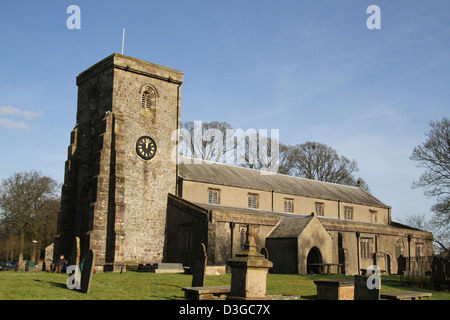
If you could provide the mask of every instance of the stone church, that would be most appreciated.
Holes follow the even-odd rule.
[[[119,54],[112,54],[77,76],[78,96],[76,124],[70,137],[54,253],[70,256],[75,236],[80,238],[81,258],[89,248],[95,251],[95,267],[97,271],[119,271],[128,264],[181,263],[187,267],[194,265],[197,250],[204,243],[209,266],[226,266],[226,261],[243,249],[247,226],[256,226],[256,242],[259,250],[267,255],[274,267],[269,272],[278,273],[339,272],[350,275],[357,274],[375,263],[386,273],[397,273],[397,259],[400,255],[408,257],[432,255],[432,234],[396,223],[391,218],[391,208],[361,188],[322,182],[278,174],[263,175],[259,171],[225,164],[190,159],[179,156],[177,130],[180,126],[180,96],[183,74],[179,71]]]

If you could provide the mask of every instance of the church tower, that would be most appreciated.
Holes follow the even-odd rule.
[[[175,70],[119,54],[113,54],[78,75],[77,80],[78,91],[77,124],[72,132],[65,172],[58,226],[58,234],[55,244],[55,254],[70,255],[75,236],[80,238],[81,257],[91,248],[95,251],[96,258],[95,265],[97,270],[108,271],[118,270],[127,263],[162,263],[165,238],[166,212],[168,193],[175,193],[177,170],[171,154],[177,154],[177,131],[180,119],[180,87],[183,81],[183,74]]]

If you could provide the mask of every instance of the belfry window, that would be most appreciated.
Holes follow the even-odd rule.
[[[149,87],[148,87],[142,92],[141,101],[141,105],[143,109],[148,110],[154,109],[156,105],[156,95],[153,89]]]

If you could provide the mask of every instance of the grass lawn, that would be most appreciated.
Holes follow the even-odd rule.
[[[25,272],[3,271],[0,275],[0,300],[184,300],[184,294],[182,288],[191,286],[192,276],[183,274],[165,274],[145,273],[129,271],[122,274],[116,273],[98,273],[93,275],[90,294],[84,294],[74,290],[69,290],[66,286],[68,274],[54,274],[46,272]],[[316,300],[316,287],[312,281],[316,280],[337,279],[343,279],[347,277],[340,275],[290,275],[268,274],[267,281],[267,295],[301,295],[303,300]],[[434,291],[413,287],[409,287],[402,283],[399,276],[392,275],[381,278],[381,292],[406,291],[424,291],[433,293],[431,297],[424,300],[450,300],[450,293]],[[219,276],[206,276],[206,286],[230,285],[231,274]]]

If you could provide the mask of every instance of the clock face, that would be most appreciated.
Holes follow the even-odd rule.
[[[151,159],[155,156],[157,148],[156,144],[153,139],[148,136],[142,136],[137,140],[136,145],[136,150],[139,156],[145,160],[149,160]]]

